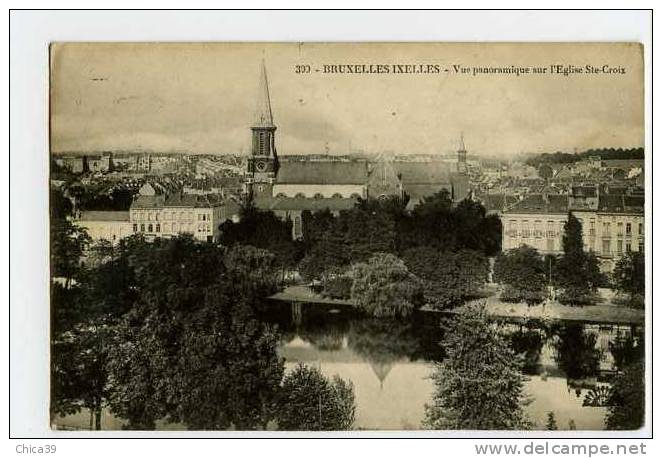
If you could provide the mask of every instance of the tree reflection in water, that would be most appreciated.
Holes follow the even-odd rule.
[[[519,328],[507,334],[512,348],[516,354],[523,356],[523,362],[522,371],[528,375],[536,375],[540,374],[540,358],[543,345],[546,339],[544,333],[541,329],[537,328],[524,327],[520,326]]]
[[[334,309],[323,308],[321,313],[317,313],[313,311],[304,314],[301,324],[297,330],[298,335],[304,340],[310,343],[317,349],[323,351],[335,351],[343,348],[343,341],[348,332],[350,316],[346,313],[339,313]]]
[[[408,322],[403,322],[393,319],[371,318],[353,320],[350,325],[348,335],[348,346],[369,364],[382,384],[395,363],[405,360],[411,360],[418,350],[418,343],[413,325]]]
[[[586,333],[583,324],[565,324],[554,329],[557,339],[555,343],[555,359],[559,367],[566,375],[568,379],[577,380],[598,375],[601,352],[596,347],[597,337],[595,333]]]

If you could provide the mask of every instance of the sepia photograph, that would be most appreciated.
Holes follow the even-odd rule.
[[[50,236],[49,426],[52,431],[262,431],[266,432],[351,431],[415,432],[488,431],[639,431],[647,425],[646,278],[648,249],[646,185],[644,46],[635,42],[343,42],[53,42],[49,45],[49,229]]]

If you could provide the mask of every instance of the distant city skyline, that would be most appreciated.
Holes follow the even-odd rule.
[[[154,44],[76,43],[52,47],[51,152],[147,151],[198,154],[249,154],[250,131],[257,94],[260,61],[266,60],[279,155],[393,152],[397,154],[449,154],[458,149],[461,132],[470,155],[489,156],[610,148],[627,148],[644,146],[642,57],[636,45],[578,44],[317,44],[211,43]],[[626,67],[626,76],[467,76],[446,74],[428,75],[401,75],[295,74],[296,65],[393,63],[455,65],[548,65],[552,63],[605,63]]]

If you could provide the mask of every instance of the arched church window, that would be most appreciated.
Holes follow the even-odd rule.
[[[315,199],[322,199],[324,196],[320,193],[316,193],[314,196]]]

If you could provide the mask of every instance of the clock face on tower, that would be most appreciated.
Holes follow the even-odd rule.
[[[262,172],[266,171],[267,167],[267,163],[264,161],[257,161],[255,165],[256,165],[256,170],[260,172]]]

